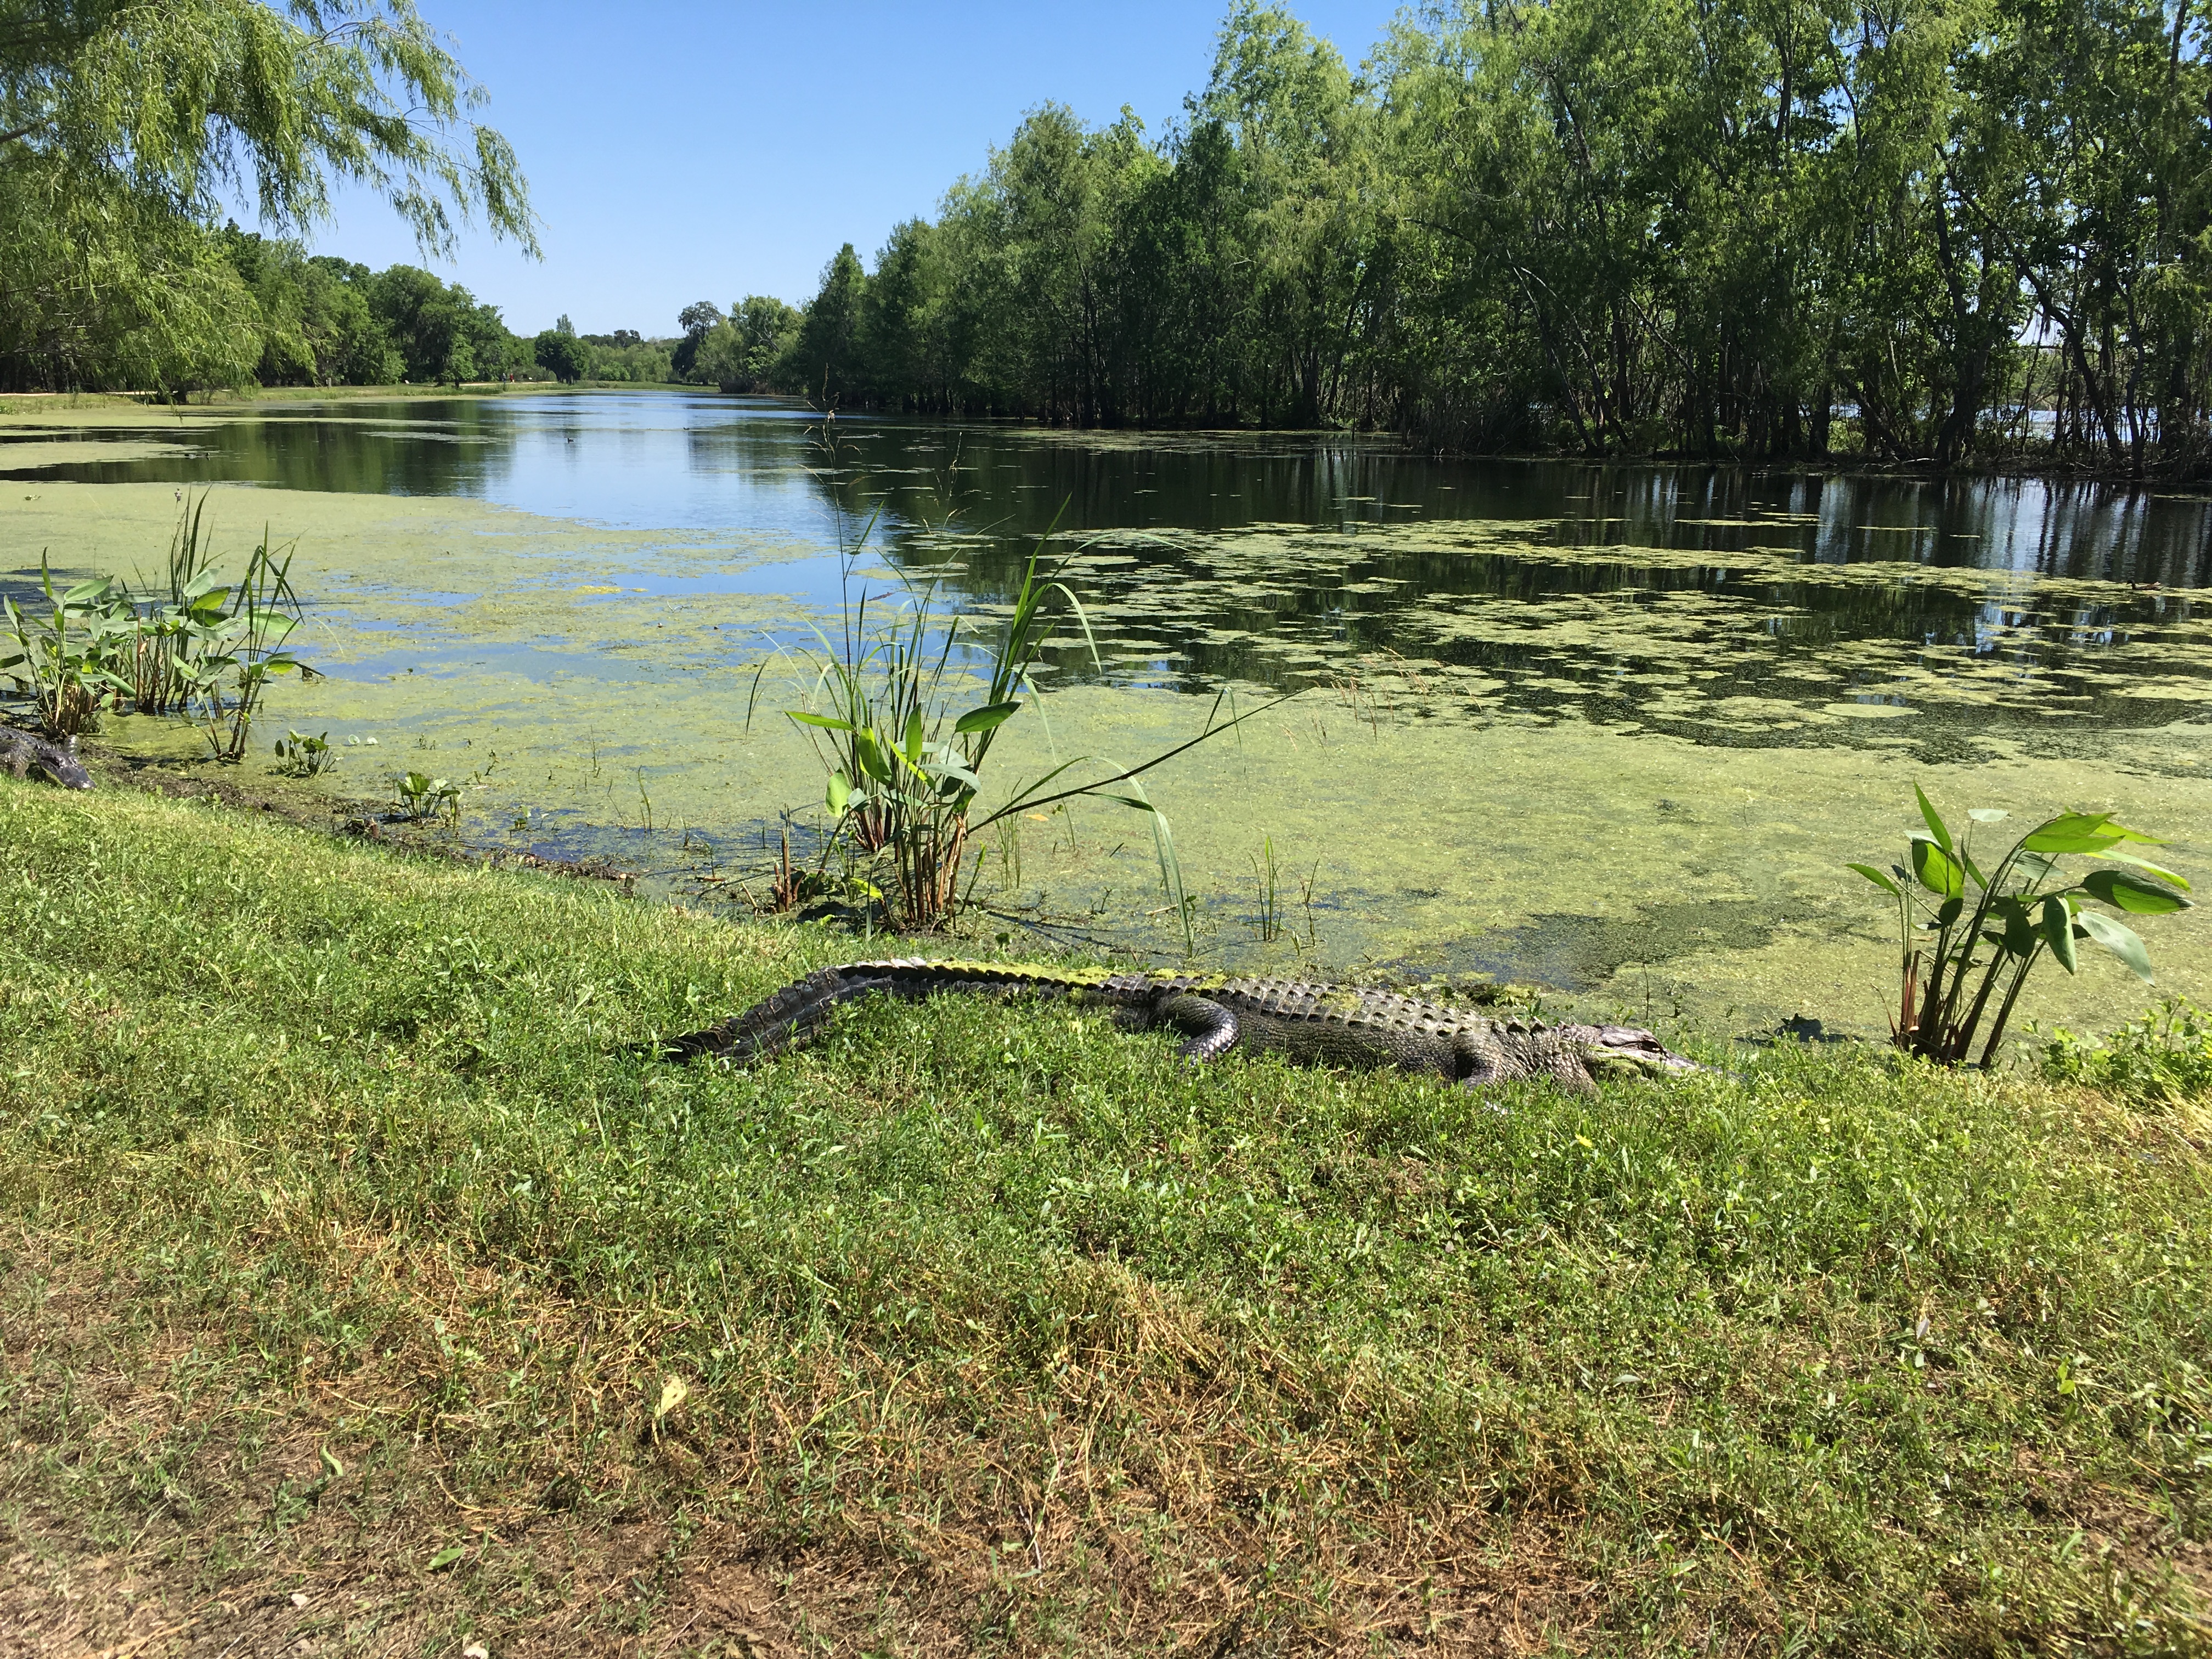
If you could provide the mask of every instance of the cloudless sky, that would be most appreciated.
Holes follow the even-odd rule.
[[[844,3],[584,3],[580,0],[418,0],[427,21],[454,38],[459,59],[492,97],[482,118],[515,144],[541,218],[544,261],[534,264],[479,232],[465,235],[454,259],[428,262],[387,207],[360,192],[340,197],[336,220],[315,234],[313,249],[372,264],[424,264],[503,309],[509,327],[527,335],[568,313],[580,331],[673,335],[679,308],[702,297],[724,307],[751,292],[803,301],[842,241],[871,259],[894,223],[933,212],[942,191],[1009,138],[1025,109],[1057,100],[1097,125],[1132,105],[1155,138],[1206,78],[1226,0],[844,0]],[[1356,66],[1387,28],[1399,0],[1291,0],[1291,9]]]

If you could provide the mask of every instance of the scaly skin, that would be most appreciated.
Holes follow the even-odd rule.
[[[71,789],[90,789],[92,778],[75,753],[74,744],[63,745],[18,728],[0,725],[0,768],[12,772],[18,779],[27,778],[33,769],[43,773],[60,787]]]
[[[1496,1019],[1398,994],[1275,979],[1065,969],[989,962],[896,960],[849,963],[820,970],[721,1024],[677,1038],[663,1051],[672,1059],[712,1055],[740,1065],[806,1045],[824,1030],[832,1010],[846,1002],[879,994],[917,1000],[950,992],[996,996],[1043,995],[1112,1008],[1118,1022],[1132,1029],[1168,1029],[1183,1035],[1183,1057],[1202,1064],[1233,1049],[1279,1053],[1297,1062],[1364,1068],[1389,1066],[1437,1075],[1469,1087],[1538,1078],[1586,1091],[1601,1077],[1655,1077],[1702,1069],[1666,1049],[1649,1031],[1618,1026],[1552,1025],[1521,1019]]]

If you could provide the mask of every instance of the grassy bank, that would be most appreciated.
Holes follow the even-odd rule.
[[[577,884],[410,860],[210,806],[116,792],[77,798],[0,778],[0,1651],[245,1651],[726,1654],[941,1650],[2008,1651],[2202,1650],[2211,1436],[2203,1115],[2017,1080],[1937,1077],[1850,1047],[1740,1057],[1740,1073],[1573,1099],[1533,1089],[1485,1101],[1401,1077],[1342,1077],[1241,1061],[1187,1075],[1165,1047],[1048,1007],[866,1007],[817,1050],[748,1075],[655,1066],[617,1045],[718,1016],[849,945],[806,929],[743,931]]]

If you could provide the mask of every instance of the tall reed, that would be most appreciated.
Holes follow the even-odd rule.
[[[915,582],[901,573],[896,588],[872,584],[859,569],[881,526],[880,507],[860,514],[830,483],[841,572],[840,637],[834,642],[818,629],[802,707],[784,711],[814,738],[827,775],[823,802],[834,822],[824,855],[842,855],[856,878],[883,896],[890,925],[912,933],[941,928],[967,902],[986,854],[967,860],[971,836],[1018,813],[1088,796],[1147,813],[1163,876],[1191,945],[1189,909],[1170,825],[1138,781],[1140,775],[1252,716],[1217,722],[1219,698],[1199,736],[1135,767],[1119,767],[1087,782],[1054,787],[1089,756],[1062,761],[983,816],[975,816],[986,767],[1002,728],[1030,703],[1042,702],[1032,676],[1053,617],[1071,616],[1103,671],[1089,618],[1068,577],[1085,550],[1052,556],[1058,516],[1034,544],[1005,624],[985,636],[972,618],[939,612],[935,580]],[[825,415],[816,437],[830,467],[842,454],[833,415]],[[985,669],[977,674],[955,655],[970,640]],[[766,663],[754,675],[752,703],[757,702]]]
[[[131,602],[137,625],[131,666],[132,701],[138,713],[156,715],[183,712],[192,690],[197,658],[206,653],[212,637],[228,620],[222,609],[229,596],[212,570],[204,519],[206,493],[187,501],[172,538],[166,575],[166,599],[150,596]]]

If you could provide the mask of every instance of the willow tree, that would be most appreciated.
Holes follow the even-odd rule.
[[[343,183],[380,194],[411,228],[427,254],[449,253],[461,226],[477,222],[538,252],[526,184],[508,143],[472,117],[485,96],[407,0],[0,0],[0,376],[19,384],[138,386],[169,392],[246,380],[263,353],[262,321],[252,294],[226,256],[219,229],[240,204],[250,204],[272,232],[301,233],[329,217],[331,189]]]

